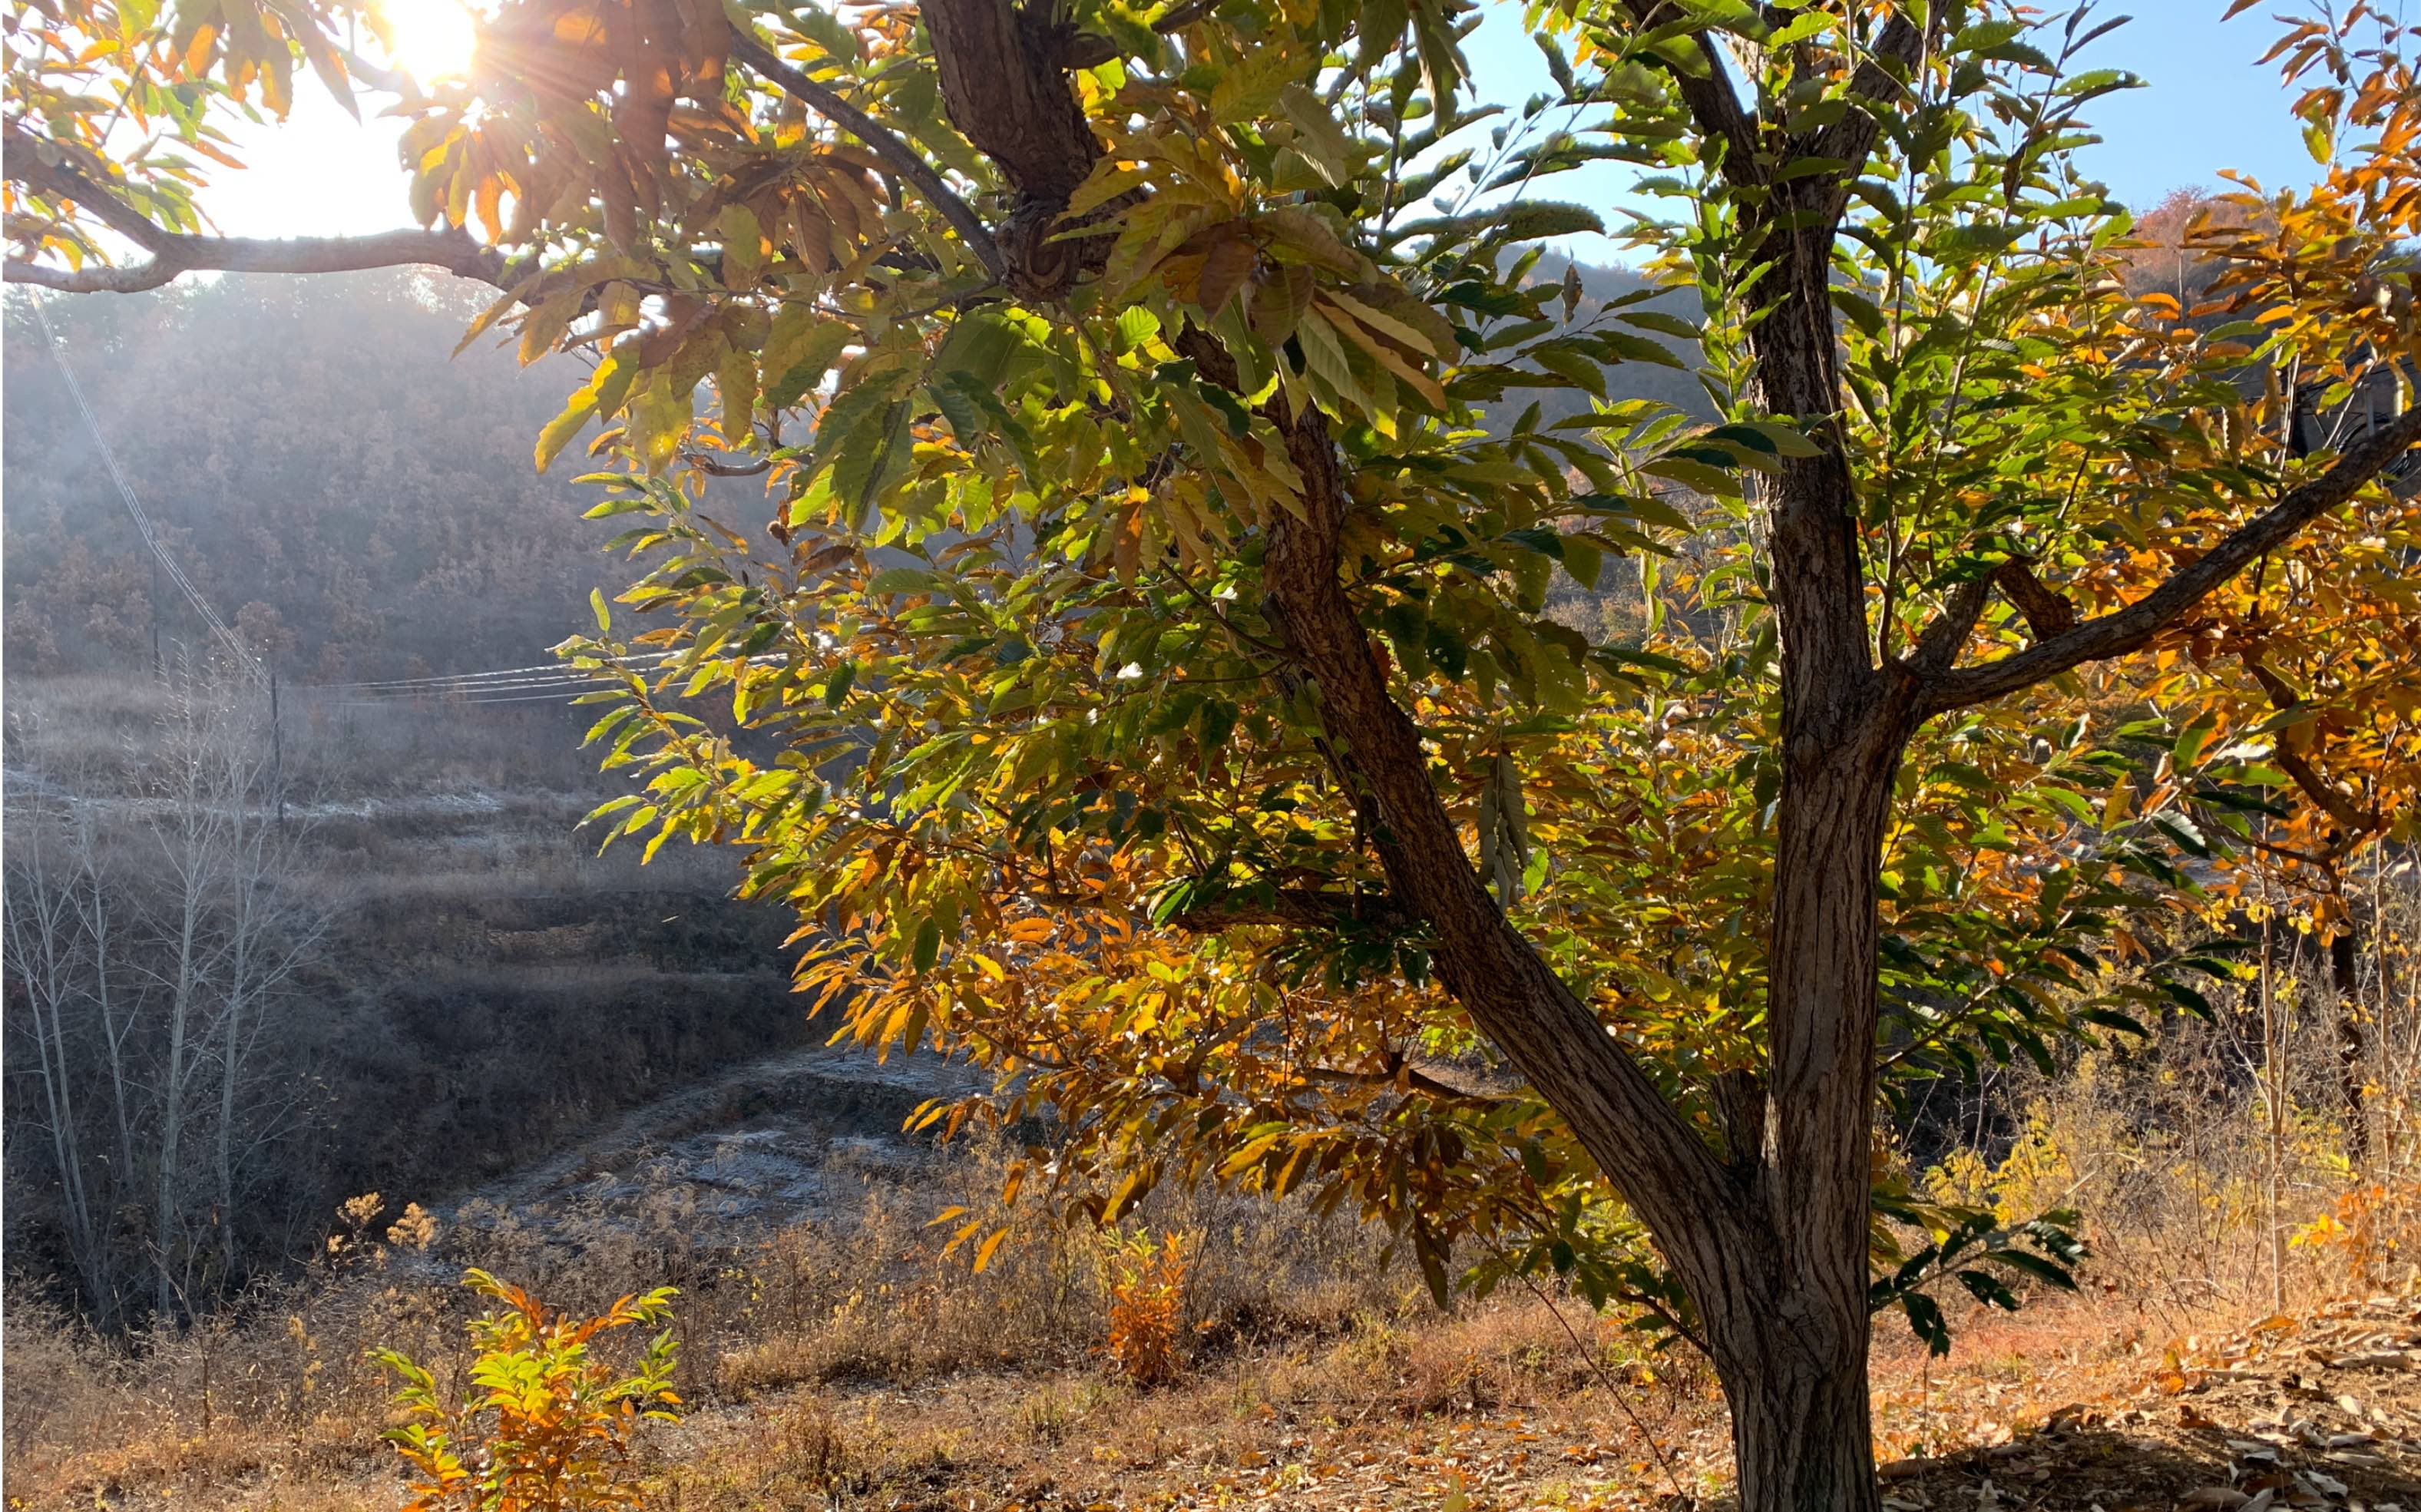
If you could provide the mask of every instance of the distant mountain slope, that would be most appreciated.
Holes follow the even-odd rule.
[[[535,474],[531,440],[582,375],[562,361],[525,370],[488,341],[449,356],[478,303],[464,285],[385,273],[323,279],[234,278],[148,295],[50,299],[50,318],[121,465],[181,565],[226,619],[256,603],[249,629],[278,647],[289,676],[392,677],[421,662],[438,671],[524,663],[578,626],[587,588],[612,569],[594,549],[604,534],[578,519],[589,502],[569,482],[576,464]],[[179,638],[201,629],[170,587],[155,604],[151,568],[26,304],[12,298],[7,312],[5,420],[6,635],[10,661],[28,670],[96,669],[137,663],[148,655],[152,614]]]
[[[1648,362],[1628,362],[1606,369],[1608,395],[1614,398],[1649,398],[1703,418],[1713,418],[1713,407],[1691,371],[1697,355],[1694,347],[1643,332],[1632,332],[1670,349],[1684,366],[1671,367]],[[1589,395],[1570,387],[1511,392],[1485,411],[1492,426],[1509,427],[1528,404],[1537,400],[1546,420],[1586,412],[1592,403]],[[1631,270],[1581,263],[1582,304],[1577,316],[1585,324],[1600,304],[1649,288],[1649,280]],[[1665,290],[1628,307],[1624,311],[1656,311],[1695,320],[1698,311],[1695,297],[1690,290]],[[1572,259],[1553,254],[1542,257],[1531,274],[1533,282],[1552,288],[1560,285]]]
[[[320,279],[231,278],[146,295],[50,299],[50,318],[118,459],[174,555],[223,617],[244,622],[294,679],[340,680],[528,664],[585,620],[587,591],[617,571],[596,549],[608,533],[579,519],[595,499],[568,481],[581,470],[574,456],[541,476],[532,469],[532,440],[585,375],[560,358],[526,370],[489,339],[452,354],[484,291],[450,281],[386,272]],[[154,582],[152,569],[24,300],[7,303],[4,506],[7,654],[19,668],[39,672],[127,669],[148,660],[155,614],[170,639],[194,639],[202,628],[173,588]],[[1607,369],[1610,391],[1708,413],[1706,398],[1687,371],[1634,361]],[[1513,390],[1486,413],[1507,426],[1535,398],[1550,419],[1588,408],[1578,389]],[[1585,300],[1599,303],[1645,287],[1633,272],[1582,265]],[[764,516],[762,492],[742,480],[721,486],[717,501],[742,529]],[[1639,306],[1689,314],[1686,293],[1673,292]],[[1567,260],[1547,257],[1535,276],[1559,285]]]

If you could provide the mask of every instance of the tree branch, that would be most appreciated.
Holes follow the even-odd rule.
[[[44,147],[61,150],[11,123],[5,128],[6,177],[42,195],[70,201],[152,256],[145,262],[125,266],[93,265],[69,271],[18,258],[5,262],[5,280],[69,292],[134,292],[161,287],[185,273],[200,271],[290,273],[322,273],[399,266],[431,266],[502,288],[508,283],[505,257],[458,228],[433,231],[409,228],[366,236],[273,239],[193,235],[168,231],[123,202],[110,187],[65,161],[45,161]]]
[[[1989,600],[1991,578],[1978,577],[1958,585],[1941,613],[1924,630],[1914,643],[1909,663],[1912,670],[1929,677],[1949,669],[1976,626]]]
[[[1213,13],[1225,0],[1188,0],[1153,20],[1149,24],[1152,30],[1163,35],[1171,34]]]
[[[2283,543],[2318,517],[2343,503],[2404,453],[2421,443],[2421,407],[2378,429],[2347,451],[2321,475],[2289,491],[2269,509],[2234,531],[2197,561],[2181,569],[2142,600],[1994,662],[1940,674],[1920,695],[1919,709],[1927,715],[1987,701],[2024,689],[2087,662],[2123,655],[2136,649],[2260,555]]]
[[[502,288],[508,285],[504,258],[457,228],[440,231],[405,229],[367,236],[270,239],[167,235],[166,245],[145,262],[123,266],[92,265],[70,271],[12,258],[5,263],[5,280],[72,293],[96,292],[130,293],[158,288],[189,272],[210,271],[301,274],[325,273],[402,266],[430,266]]]
[[[27,132],[15,121],[0,123],[0,154],[5,154],[5,177],[47,195],[74,202],[112,229],[149,252],[161,255],[177,237],[119,199],[110,187],[69,162],[70,148]]]
[[[1742,105],[1719,50],[1703,31],[1694,38],[1709,70],[1703,78],[1668,65],[1671,83],[1700,129],[1726,148],[1722,169],[1735,182],[1763,182],[1763,172],[1756,165],[1757,147],[1755,126]],[[1632,0],[1629,8],[1635,23],[1646,29],[1668,24],[1675,17],[1660,0]]]
[[[772,470],[773,460],[769,458],[760,458],[742,463],[726,462],[701,451],[692,449],[681,452],[683,460],[706,475],[718,477],[743,477],[760,475]]]
[[[1851,100],[1880,104],[1890,93],[1907,91],[1907,78],[1923,54],[1925,30],[1904,8],[1892,15],[1876,39],[1875,46],[1852,74],[1847,92]],[[1840,197],[1845,203],[1848,184],[1855,179],[1879,132],[1881,125],[1870,109],[1858,109],[1792,146],[1788,155],[1834,159],[1851,164],[1838,174]]]
[[[1309,1079],[1344,1085],[1390,1087],[1443,1100],[1492,1104],[1507,1101],[1518,1096],[1517,1090],[1460,1085],[1424,1071],[1398,1053],[1389,1057],[1395,1063],[1389,1069],[1369,1071],[1326,1067],[1311,1067],[1303,1073]]]
[[[953,227],[994,281],[1007,280],[1007,263],[984,221],[915,150],[835,91],[781,59],[752,29],[733,25],[729,49],[731,57],[749,66],[789,94],[855,136],[933,206]]]
[[[2305,795],[2335,823],[2340,833],[2332,837],[2332,851],[2340,848],[2340,844],[2378,827],[2377,817],[2364,814],[2356,804],[2325,781],[2302,754],[2289,747],[2282,729],[2273,742],[2273,756],[2277,764]],[[2282,715],[2303,705],[2304,700],[2290,686],[2254,656],[2244,659],[2248,669]]]
[[[1278,511],[1269,530],[1264,609],[1300,674],[1319,686],[1321,721],[1398,900],[1434,930],[1437,976],[1526,1082],[1562,1114],[1591,1158],[1650,1227],[1695,1292],[1757,1263],[1752,1231],[1738,1224],[1735,1177],[1601,1021],[1504,914],[1476,872],[1431,778],[1418,729],[1396,699],[1339,575],[1340,535],[1349,505],[1335,444],[1318,410],[1291,413],[1279,396],[1263,408],[1287,440],[1289,458],[1304,482],[1302,511]],[[1191,331],[1184,351],[1216,342]]]
[[[1078,32],[1068,39],[1061,49],[1061,62],[1069,69],[1090,69],[1124,55],[1123,51],[1114,39],[1097,34]],[[1161,36],[1171,35],[1212,14],[1225,0],[1188,0],[1149,23],[1150,28]]]
[[[2038,641],[2046,640],[2073,629],[2077,622],[2074,606],[2064,595],[2047,586],[2033,570],[2031,562],[2022,557],[2011,557],[1995,569],[1993,577],[2027,622]]]

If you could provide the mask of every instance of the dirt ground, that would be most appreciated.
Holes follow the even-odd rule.
[[[963,1371],[914,1386],[826,1380],[727,1397],[650,1433],[645,1448],[648,1512],[1118,1512],[1260,1507],[1320,1512],[1714,1512],[1726,1506],[1729,1455],[1720,1400],[1703,1366],[1676,1356],[1591,1366],[1580,1343],[1611,1361],[1610,1336],[1545,1308],[1497,1307],[1391,1330],[1204,1342],[1191,1371],[1174,1385],[1140,1391],[1094,1365]],[[2114,1512],[2421,1511],[2421,1302],[2386,1297],[2339,1302],[2165,1345],[2118,1299],[2085,1298],[1966,1318],[1952,1356],[1936,1360],[1882,1319],[1874,1374],[1875,1421],[1890,1512]],[[8,1507],[250,1512],[386,1512],[405,1501],[402,1479],[373,1422],[329,1416],[285,1430],[265,1424],[135,1453],[98,1446],[39,1479],[58,1495],[9,1496]]]
[[[1593,1380],[1562,1399],[1404,1418],[1382,1394],[1361,1403],[1287,1397],[1283,1374],[1259,1379],[1260,1398],[1240,1380],[1069,1404],[1056,1445],[1033,1442],[1049,1385],[1009,1377],[950,1383],[931,1393],[778,1398],[690,1421],[667,1445],[666,1506],[790,1506],[785,1494],[816,1493],[820,1504],[909,1512],[1105,1512],[1114,1509],[1275,1506],[1316,1512],[1528,1512],[1532,1509],[1723,1508],[1728,1454],[1711,1388],[1685,1368],[1664,1380]],[[1892,1512],[2010,1508],[2059,1512],[2299,1508],[2421,1512],[2421,1305],[2379,1298],[2268,1320],[2243,1333],[2148,1351],[2130,1330],[2095,1337],[2085,1306],[1976,1322],[1951,1361],[1929,1361],[1905,1341],[1885,1340],[1876,1369],[1877,1428],[1886,1443],[1933,1443],[1936,1452],[1888,1458],[1883,1485]],[[1333,1372],[1306,1363],[1305,1380]]]
[[[2029,1408],[2016,1416],[2009,1439],[1941,1457],[1903,1459],[1886,1468],[1887,1505],[1901,1509],[2003,1506],[2061,1512],[2187,1507],[2218,1509],[2305,1508],[2421,1508],[2421,1308],[2408,1299],[2380,1298],[2333,1304],[2309,1315],[2273,1317],[2242,1333],[2164,1354],[2131,1391]]]

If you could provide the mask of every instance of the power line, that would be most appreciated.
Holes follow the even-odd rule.
[[[558,662],[523,666],[457,674],[435,674],[398,678],[371,679],[318,685],[324,691],[378,691],[447,687],[475,682],[552,676],[574,678],[600,678],[609,675],[602,672],[589,672]],[[614,660],[613,664],[634,670],[650,670],[678,653],[651,652]]]
[[[187,598],[203,621],[232,651],[241,666],[256,679],[267,681],[268,672],[259,660],[211,607],[181,568],[165,550],[115,454],[66,358],[47,313],[46,302],[39,292],[30,297],[49,351],[139,535],[155,560]]]
[[[351,694],[333,700],[342,707],[364,707],[441,701],[459,705],[570,699],[585,692],[619,684],[621,679],[608,671],[542,665],[452,675],[317,685],[310,690],[317,694]],[[645,674],[669,670],[667,663],[682,653],[660,652],[615,660],[612,665]],[[743,659],[748,666],[776,665],[786,659],[779,653],[762,653]]]
[[[568,703],[571,694],[558,692],[488,697],[464,697],[446,701],[465,706],[539,701]],[[418,700],[403,697],[376,697],[336,700],[339,708],[395,707],[410,705]]]

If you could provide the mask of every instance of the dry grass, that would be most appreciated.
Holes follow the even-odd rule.
[[[465,1300],[448,1278],[475,1262],[587,1312],[646,1285],[677,1284],[688,1416],[650,1441],[651,1507],[671,1512],[848,1507],[963,1512],[1223,1504],[1432,1509],[1457,1489],[1479,1509],[1669,1506],[1719,1495],[1727,1465],[1722,1405],[1707,1370],[1686,1356],[1642,1356],[1630,1335],[1567,1298],[1509,1292],[1443,1317],[1367,1230],[1207,1192],[1156,1192],[1137,1223],[1187,1239],[1180,1370],[1152,1390],[1122,1379],[1105,1348],[1115,1265],[1100,1235],[1032,1219],[980,1274],[941,1253],[940,1208],[998,1188],[1005,1151],[976,1147],[901,1185],[896,1166],[870,1165],[838,1211],[742,1243],[716,1231],[678,1187],[553,1219],[472,1208],[426,1253],[368,1242],[197,1331],[106,1349],[60,1318],[19,1306],[8,1316],[6,1469],[8,1494],[28,1507],[385,1508],[399,1504],[383,1388],[362,1362],[371,1344],[392,1344],[461,1378]],[[1910,1506],[1972,1507],[1985,1480],[2059,1507],[2081,1455],[2147,1507],[2243,1468],[2229,1459],[2313,1387],[2279,1340],[2333,1338],[2351,1326],[2330,1299],[2421,1291],[2413,1047],[2421,1037],[2371,1020],[2373,1162],[2359,1179],[2347,1169],[2331,1002],[2306,981],[2282,990],[2287,1104],[2272,1136],[2248,1003],[2223,999],[2214,1021],[2166,1024],[2157,1045],[2087,1054],[2056,1081],[2007,1071],[1939,1121],[1962,1132],[1913,1176],[1941,1196],[1992,1203],[2013,1218],[2074,1205],[2096,1253],[2079,1297],[2036,1297],[2015,1317],[1954,1306],[1960,1344],[1948,1359],[1928,1357],[1896,1316],[1879,1319],[1873,1386],[1879,1448],[1913,1467],[1894,1484]],[[2421,1390],[2353,1381],[2390,1464],[2363,1468],[2374,1497],[2402,1495],[2403,1434],[2421,1444]],[[2402,1302],[2378,1314],[2421,1341]]]
[[[461,1380],[465,1297],[446,1278],[469,1262],[526,1281],[566,1307],[594,1310],[642,1283],[677,1283],[688,1417],[650,1441],[650,1506],[667,1512],[737,1512],[827,1506],[904,1509],[1188,1505],[1278,1496],[1281,1505],[1432,1507],[1457,1488],[1477,1507],[1641,1507],[1719,1494],[1727,1459],[1720,1399],[1705,1367],[1685,1356],[1642,1356],[1629,1333],[1568,1299],[1514,1293],[1440,1316],[1406,1271],[1382,1266],[1373,1236],[1288,1209],[1191,1192],[1156,1194],[1143,1221],[1193,1240],[1183,1309],[1188,1359],[1174,1383],[1149,1390],[1122,1380],[1104,1349],[1113,1260],[1100,1235],[1045,1224],[1023,1229],[981,1274],[942,1255],[929,1217],[953,1194],[992,1190],[1004,1154],[976,1148],[907,1190],[871,1174],[851,1210],[733,1249],[718,1243],[677,1189],[539,1226],[518,1215],[474,1208],[428,1251],[381,1243],[377,1223],[319,1273],[195,1333],[144,1341],[133,1358],[83,1337],[59,1318],[20,1309],[8,1318],[6,1471],[9,1496],[30,1509],[212,1507],[304,1512],[399,1505],[400,1482],[378,1436],[387,1422],[384,1388],[362,1360],[371,1344],[392,1344]],[[2157,1271],[2112,1270],[2078,1299],[2045,1301],[2014,1317],[1969,1313],[1950,1360],[1929,1359],[1894,1318],[1882,1321],[1875,1379],[1878,1441],[1889,1456],[1931,1456],[2023,1438],[2073,1402],[2114,1412],[2149,1380],[2249,1317],[2214,1286],[2183,1313]],[[2339,1249],[2320,1242],[2295,1251],[2303,1296],[2338,1285]]]

